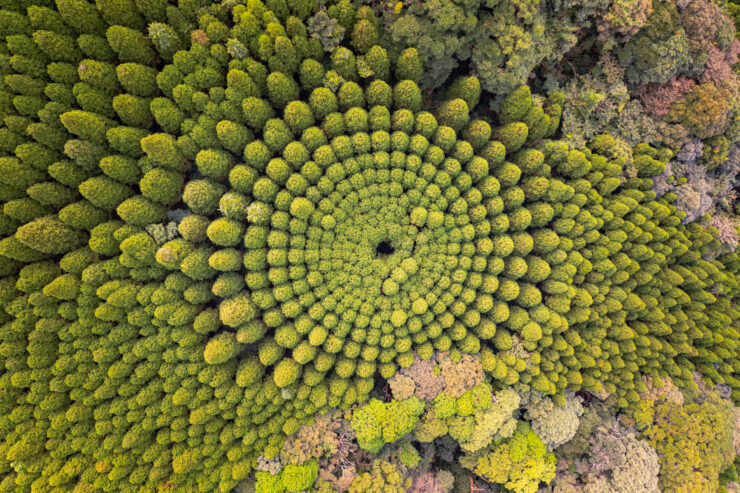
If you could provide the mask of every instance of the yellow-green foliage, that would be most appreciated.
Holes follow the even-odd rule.
[[[353,413],[351,424],[356,433],[359,447],[376,454],[384,444],[395,442],[411,431],[414,427],[419,417],[424,410],[424,403],[415,396],[402,401],[392,401],[388,403],[384,403],[376,399],[372,399],[366,404],[356,409]]]
[[[554,55],[561,47],[575,45],[575,37],[568,33],[573,27],[561,16],[557,29],[551,25],[543,5],[534,1],[506,0],[495,3],[474,0],[461,3],[445,1],[433,6],[426,4],[409,8],[402,4],[390,4],[396,8],[382,9],[382,17],[388,25],[394,44],[400,48],[411,47],[418,51],[420,59],[435,70],[428,70],[421,78],[422,84],[435,88],[443,84],[461,61],[469,61],[480,76],[482,86],[494,93],[506,93],[523,83],[532,69],[544,60]]]
[[[389,462],[378,460],[374,460],[370,470],[359,475],[350,485],[348,491],[350,493],[362,493],[366,492],[375,493],[402,493],[408,490],[411,485],[411,478],[404,479],[403,475],[398,467]]]
[[[550,398],[535,394],[529,394],[524,417],[530,421],[533,429],[550,450],[554,449],[572,439],[578,430],[579,424],[579,418],[583,412],[583,408],[580,399],[570,392],[566,392],[564,406],[556,406]]]
[[[555,476],[555,467],[557,460],[553,454],[547,451],[545,446],[539,438],[530,428],[526,422],[520,422],[511,438],[497,442],[488,448],[474,455],[469,455],[462,458],[461,463],[488,481],[500,484],[508,491],[519,493],[535,493],[538,489],[540,482],[549,483]]]
[[[615,140],[603,137],[578,150],[554,139],[564,98],[556,94],[544,100],[521,85],[540,61],[576,42],[566,20],[550,38],[551,21],[535,1],[444,2],[439,22],[431,27],[427,3],[387,16],[348,1],[282,0],[153,0],[0,1],[0,380],[0,491],[230,491],[258,467],[258,457],[277,458],[287,437],[334,408],[353,414],[341,446],[353,430],[361,447],[373,452],[413,432],[427,441],[449,434],[467,451],[488,454],[522,441],[511,436],[520,392],[538,391],[560,406],[568,391],[608,392],[622,408],[639,400],[643,373],[686,387],[695,369],[710,383],[727,385],[738,399],[737,256],[712,257],[716,231],[684,224],[669,195],[658,198],[651,189],[669,156],[647,145],[635,146],[630,168]],[[277,477],[260,470],[257,478],[264,491],[306,491],[317,475],[314,450],[307,464],[289,463]],[[356,491],[410,487],[401,467],[385,461],[358,472]],[[547,454],[513,460],[504,482],[524,491],[551,472]],[[686,97],[673,115],[707,134],[715,131],[696,108],[724,112],[708,81],[706,97]],[[456,38],[455,55],[477,69],[434,94],[421,89],[437,73],[446,78],[456,61],[442,55],[450,38]],[[403,375],[407,399],[384,403],[371,399],[379,382]],[[500,89],[496,116],[475,105],[492,99],[485,89]],[[657,36],[666,51],[681,45],[669,28]],[[624,56],[643,61],[644,47],[637,42]],[[433,27],[454,35],[432,40]],[[422,17],[423,33],[409,24]]]
[[[519,395],[513,389],[507,389],[492,394],[489,384],[481,383],[469,389],[457,398],[451,396],[446,390],[438,394],[434,400],[426,406],[426,410],[415,429],[415,438],[422,443],[428,443],[447,434],[459,444],[464,452],[476,452],[484,448],[493,441],[511,436],[517,426],[516,416],[520,401]]]
[[[462,450],[471,453],[479,451],[495,440],[509,437],[514,431],[516,424],[515,415],[520,403],[519,396],[512,389],[506,389],[495,393],[490,404],[488,398],[484,395],[474,396],[478,393],[475,388],[472,390],[476,404],[473,416],[474,420],[473,428],[467,439],[459,441]]]
[[[683,406],[661,399],[651,404],[652,419],[643,418],[642,433],[658,453],[661,468],[659,477],[661,490],[678,490],[683,489],[701,492],[717,491],[719,484],[719,474],[733,462],[736,454],[733,442],[736,420],[731,403],[721,399],[716,392],[710,391],[701,397],[701,402],[687,402]]]
[[[409,444],[405,444],[401,446],[399,454],[399,459],[401,463],[410,469],[414,468],[418,464],[421,459],[416,449],[413,445]]]
[[[694,134],[701,138],[713,137],[722,133],[725,129],[731,114],[730,105],[733,93],[733,89],[725,84],[717,84],[710,81],[696,87],[694,91],[673,106],[671,110],[670,118],[681,123]]]
[[[318,463],[315,461],[311,461],[302,465],[287,464],[278,474],[274,475],[266,471],[258,471],[255,475],[256,479],[255,488],[255,493],[280,493],[285,492],[296,493],[309,490],[315,481],[318,473]]]
[[[341,417],[336,413],[328,413],[315,418],[313,423],[301,426],[296,433],[287,438],[280,453],[280,458],[283,463],[301,464],[308,461],[312,458],[318,459],[326,455],[332,456],[337,454],[340,440],[338,432],[342,422]]]
[[[210,340],[206,346],[204,354],[204,358],[207,363],[214,364],[224,363],[234,356],[238,351],[239,346],[236,340],[234,333],[229,332],[225,332],[219,334]]]
[[[564,465],[574,464],[558,475],[544,492],[557,491],[569,492],[582,491],[630,491],[634,490],[656,492],[660,491],[658,484],[658,473],[661,468],[658,455],[646,440],[638,439],[637,432],[632,428],[625,425],[628,421],[625,416],[620,416],[619,421],[613,416],[614,411],[602,402],[593,402],[583,413],[577,433],[573,439],[557,448],[555,452]],[[606,402],[614,400],[610,398]]]

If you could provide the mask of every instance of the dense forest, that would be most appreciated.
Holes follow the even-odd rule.
[[[296,493],[300,492],[531,493],[740,493],[740,71],[740,1],[706,0],[0,0],[0,493]]]

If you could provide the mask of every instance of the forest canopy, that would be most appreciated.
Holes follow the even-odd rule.
[[[9,0],[0,0],[0,493],[185,492],[649,493],[658,492],[740,492],[740,205],[737,201],[740,182],[740,4],[724,0]]]

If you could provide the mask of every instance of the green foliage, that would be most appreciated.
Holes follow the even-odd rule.
[[[326,52],[331,52],[342,42],[346,29],[337,19],[330,16],[325,9],[321,9],[313,16],[308,21],[307,27],[312,36],[320,41],[323,47]]]
[[[408,48],[400,53],[396,62],[395,75],[397,80],[411,80],[417,83],[421,80],[424,70],[418,51],[414,48]]]
[[[419,111],[421,104],[421,92],[418,86],[411,80],[404,80],[395,85],[393,89],[393,100],[395,105],[400,108],[408,109],[412,111]]]
[[[372,453],[377,453],[384,444],[396,442],[412,430],[424,408],[423,402],[415,396],[401,401],[393,401],[386,403],[373,399],[368,403],[356,409],[353,414],[351,424],[356,433],[359,446]]]
[[[579,489],[610,488],[616,491],[635,488],[647,491],[658,491],[658,472],[660,468],[656,451],[645,441],[636,439],[634,430],[625,427],[616,421],[608,407],[602,403],[598,403],[585,411],[575,439],[556,450],[561,460],[572,461],[575,455],[574,467],[569,467],[567,472],[559,473],[546,491],[575,491]]]
[[[474,406],[474,424],[469,436],[462,440],[458,440],[463,450],[470,453],[479,451],[495,440],[511,436],[516,425],[516,421],[513,416],[519,405],[519,398],[514,391],[507,389],[494,394],[495,402],[489,403],[484,394],[482,401],[476,398]],[[471,388],[472,395],[485,389]],[[458,414],[460,414],[458,405]]]
[[[275,367],[273,377],[277,386],[283,388],[292,384],[300,377],[301,367],[297,362],[291,359],[282,359]]]
[[[505,124],[522,120],[532,108],[532,98],[529,86],[521,86],[506,96],[502,103],[499,118]]]
[[[678,102],[671,109],[670,119],[680,122],[691,132],[701,138],[713,137],[722,133],[726,127],[730,112],[730,103],[733,91],[729,88],[721,84],[716,84],[710,81],[699,85],[694,91]]]
[[[177,32],[170,26],[165,23],[157,22],[152,22],[148,27],[148,33],[153,45],[160,55],[169,60],[178,50],[182,48],[182,42]]]
[[[503,485],[507,491],[522,493],[536,493],[541,482],[548,483],[555,477],[555,467],[557,460],[553,454],[547,451],[543,443],[526,422],[520,422],[513,436],[492,446],[486,451],[475,456],[467,456],[461,459],[461,463],[466,467],[470,467],[474,472],[488,481]]]
[[[716,392],[709,392],[702,403],[692,402],[681,405],[661,400],[653,403],[652,416],[641,433],[656,450],[660,459],[661,468],[659,477],[660,487],[664,489],[689,488],[696,491],[716,491],[719,485],[719,474],[733,462],[736,454],[732,441],[735,419],[730,402],[720,399]]]
[[[111,47],[116,53],[122,62],[130,62],[148,65],[154,62],[155,58],[155,52],[147,41],[143,33],[135,29],[121,25],[112,25],[106,32],[106,37]]]
[[[447,101],[440,106],[437,113],[437,120],[441,125],[445,125],[459,132],[465,127],[466,127],[469,121],[469,109],[467,103],[463,100],[458,98]]]
[[[389,462],[378,460],[374,460],[369,471],[358,476],[351,484],[348,490],[351,493],[369,492],[376,493],[384,492],[393,493],[400,493],[407,490],[410,485],[410,479],[404,479],[398,467]]]
[[[564,406],[556,406],[550,398],[534,395],[529,397],[529,403],[524,417],[530,421],[533,430],[540,438],[550,451],[565,443],[570,441],[577,432],[579,425],[579,418],[583,411],[580,399],[571,393],[566,393],[566,401]]]
[[[316,461],[301,465],[288,464],[281,473],[281,479],[287,491],[293,493],[307,490],[312,486],[316,479],[318,471],[318,465]]]
[[[392,43],[400,49],[411,47],[418,51],[419,57],[426,67],[433,68],[422,75],[421,82],[424,87],[441,87],[461,61],[469,61],[486,89],[496,94],[507,93],[525,81],[534,68],[546,59],[559,55],[575,44],[575,38],[569,31],[573,28],[567,20],[563,26],[564,19],[554,20],[556,14],[548,12],[538,1],[504,1],[492,3],[473,1],[463,3],[443,2],[433,5],[420,5],[401,9],[400,14],[391,10],[383,12],[381,17],[388,27]],[[558,27],[552,23],[561,23]]]
[[[156,82],[156,71],[152,68],[136,63],[125,63],[117,66],[116,73],[121,86],[128,92],[138,96],[148,97],[158,95],[159,91]]]
[[[277,108],[284,108],[288,102],[299,99],[299,87],[296,82],[286,75],[280,72],[272,72],[267,79],[267,93],[273,106]]]
[[[217,209],[219,200],[223,194],[224,190],[222,186],[215,182],[207,180],[194,180],[188,182],[183,191],[182,199],[194,213],[201,214],[209,214],[213,212]]]
[[[108,120],[98,115],[77,110],[62,114],[60,117],[61,122],[69,132],[82,138],[90,140],[96,143],[104,143],[106,140],[106,130],[111,126]]]
[[[124,201],[116,207],[116,211],[121,219],[130,224],[137,226],[143,226],[162,221],[165,215],[162,206],[151,201],[145,197],[141,196],[134,196]]]
[[[151,114],[164,131],[170,133],[177,133],[184,119],[184,113],[178,108],[174,102],[167,98],[155,98],[151,100],[150,106]]]
[[[139,187],[143,196],[155,202],[165,204],[171,204],[176,202],[180,199],[183,182],[181,174],[159,168],[155,168],[145,174],[139,182]]]
[[[50,254],[55,254],[66,253],[80,245],[84,238],[76,231],[66,226],[60,221],[53,217],[49,216],[45,216],[31,221],[19,227],[15,234],[15,238],[24,245],[37,251]]]
[[[506,149],[507,153],[511,153],[515,152],[521,148],[527,140],[529,133],[528,127],[523,122],[513,122],[497,128],[493,130],[492,137],[503,144]]]
[[[171,135],[163,134],[151,134],[141,140],[141,147],[150,159],[158,165],[168,169],[178,170],[182,168],[184,158],[178,148],[175,140]]]
[[[416,449],[413,445],[407,444],[403,444],[401,448],[399,455],[399,459],[401,463],[410,469],[416,467],[421,459]]]
[[[224,363],[233,358],[239,352],[239,345],[235,338],[235,334],[231,332],[223,332],[210,339],[205,347],[204,356],[206,363],[213,365]]]
[[[671,164],[693,171],[692,159],[723,180],[715,218],[730,217],[736,139],[733,33],[711,2],[655,3],[651,15],[644,3],[607,2],[504,0],[357,6],[349,0],[309,1],[22,0],[0,2],[1,64],[0,133],[0,491],[228,491],[253,485],[259,491],[450,491],[454,482],[491,480],[512,491],[533,491],[554,473],[554,458],[546,451],[573,437],[581,409],[573,395],[608,394],[620,408],[638,407],[634,418],[667,460],[661,480],[720,487],[719,472],[731,464],[728,403],[710,399],[681,411],[663,403],[640,405],[645,373],[690,390],[693,371],[738,400],[737,257],[718,247],[733,239],[733,225],[689,223],[673,193],[657,196],[671,159],[669,150],[636,144],[644,139],[710,138],[704,151],[689,147]],[[601,430],[589,437],[576,433],[571,458],[597,468],[577,451],[606,452],[614,467],[563,474],[565,485],[585,486],[589,479],[654,487],[659,459],[641,441]],[[660,127],[638,119],[664,94],[670,95]],[[562,93],[540,96],[528,88],[564,89],[562,71],[581,72],[597,66]],[[477,478],[460,471],[458,446]],[[385,379],[394,398],[379,401]],[[553,140],[563,117],[565,141]],[[687,460],[701,473],[687,478]]]

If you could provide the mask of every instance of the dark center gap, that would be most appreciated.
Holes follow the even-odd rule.
[[[376,248],[376,253],[378,256],[385,255],[389,255],[393,253],[394,253],[394,249],[390,242],[384,240],[379,243]]]

